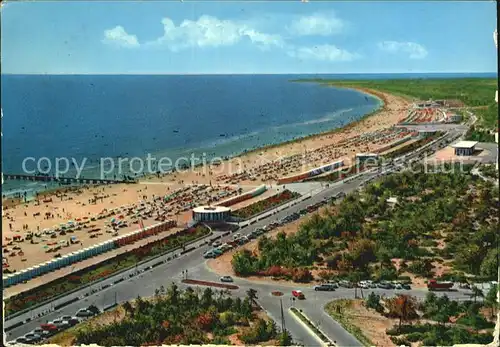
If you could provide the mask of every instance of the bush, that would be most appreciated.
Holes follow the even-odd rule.
[[[406,338],[409,342],[416,342],[421,340],[422,336],[422,334],[417,332],[414,332],[407,335]]]
[[[292,278],[292,279],[294,282],[305,283],[309,282],[313,280],[313,276],[311,272],[309,270],[305,269],[298,269],[293,273]]]
[[[366,301],[366,307],[369,308],[376,310],[378,312],[383,312],[383,307],[380,302],[380,296],[375,294],[374,292],[371,292],[367,298]]]

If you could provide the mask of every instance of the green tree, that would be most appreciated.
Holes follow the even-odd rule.
[[[282,346],[290,346],[293,344],[293,340],[292,337],[288,331],[289,330],[285,330],[279,334],[279,345]]]
[[[498,303],[497,299],[498,293],[498,286],[499,285],[496,284],[492,285],[487,294],[485,297],[485,304],[489,307],[491,308],[491,317],[495,316],[494,315],[494,311],[499,308],[498,307]]]
[[[480,298],[484,297],[484,294],[481,289],[480,289],[476,286],[472,286],[471,291],[472,291],[471,295],[474,299],[474,303],[476,303],[478,297]]]

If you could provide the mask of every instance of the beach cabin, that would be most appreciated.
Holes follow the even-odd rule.
[[[3,283],[5,287],[10,286],[14,284],[14,274],[6,274],[8,275],[3,276]]]
[[[70,264],[70,260],[69,255],[65,255],[59,258],[60,265],[61,263],[61,267],[64,267]]]
[[[33,277],[36,277],[40,275],[41,274],[40,271],[40,267],[39,265],[35,265],[33,268]]]
[[[48,266],[48,262],[44,262],[39,265],[40,273],[40,274],[44,274],[50,271]]]

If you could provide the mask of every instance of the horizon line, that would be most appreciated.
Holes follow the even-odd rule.
[[[345,72],[341,73],[337,72],[336,73],[330,72],[296,72],[274,73],[256,73],[252,72],[216,73],[162,73],[164,72],[155,73],[147,72],[143,73],[137,72],[139,73],[18,73],[2,72],[1,75],[66,75],[70,76],[71,75],[75,76],[80,75],[106,75],[110,76],[131,75],[150,75],[154,76],[157,75],[180,76],[225,75],[374,75],[397,74],[405,74],[409,75],[424,74],[494,74],[498,75],[498,71],[480,71],[470,72],[456,71],[450,72],[428,71],[423,71],[421,72]]]

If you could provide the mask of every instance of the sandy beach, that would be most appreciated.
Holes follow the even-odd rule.
[[[180,227],[191,219],[190,203],[197,205],[209,203],[214,204],[227,198],[253,189],[261,184],[275,184],[277,178],[301,172],[338,160],[350,161],[356,153],[376,151],[404,135],[397,133],[391,127],[406,116],[410,102],[401,97],[370,90],[362,90],[381,99],[384,104],[377,112],[342,129],[306,138],[282,145],[264,148],[224,161],[219,165],[201,166],[191,170],[168,174],[158,177],[148,177],[135,184],[121,184],[105,186],[82,187],[67,193],[55,193],[38,201],[33,201],[4,209],[2,221],[3,234],[2,247],[10,251],[9,255],[4,254],[8,261],[10,270],[20,270],[51,259],[55,253],[46,253],[47,244],[59,244],[63,245],[56,253],[65,254],[81,248],[82,244],[71,244],[66,248],[64,244],[74,235],[85,247],[102,242],[113,237],[113,233],[105,232],[110,219],[96,219],[91,222],[92,228],[99,229],[97,237],[90,238],[91,233],[81,230],[70,234],[51,236],[43,235],[43,229],[52,229],[68,220],[91,219],[106,211],[126,205],[140,206],[141,202],[150,212],[150,216],[143,218],[145,227],[159,222],[154,220],[160,216],[178,221]],[[181,188],[186,190],[181,201],[165,203],[162,198]],[[128,226],[117,231],[120,235],[139,228],[136,220],[127,217]],[[33,237],[34,243],[26,240],[22,242],[13,242],[14,236],[19,235],[24,239],[28,232],[41,233],[41,237]],[[236,209],[255,201],[246,201],[231,208]],[[270,190],[256,199],[261,199],[275,193]],[[361,137],[370,133],[374,136],[366,138]]]

